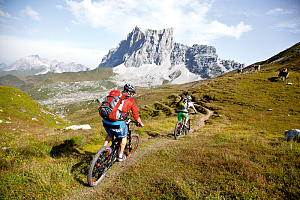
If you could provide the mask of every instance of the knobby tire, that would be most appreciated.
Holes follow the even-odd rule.
[[[188,135],[190,130],[190,120],[189,118],[186,124],[185,131],[185,135]]]
[[[140,138],[138,134],[133,134],[135,133],[131,134],[131,144],[130,146],[129,141],[128,139],[125,147],[124,152],[123,154],[126,156],[126,159],[130,158],[134,152],[135,152],[138,147],[140,140]]]
[[[107,146],[103,146],[96,154],[91,162],[88,173],[88,184],[93,187],[97,185],[102,181],[106,174],[108,170],[111,165],[111,161],[110,157],[112,153],[112,152],[111,148]]]
[[[182,133],[182,129],[183,123],[182,121],[178,121],[175,126],[174,135],[174,136],[177,141],[180,137]]]

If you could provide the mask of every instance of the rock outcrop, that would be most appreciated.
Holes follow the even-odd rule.
[[[148,29],[144,31],[137,26],[133,31],[127,35],[127,40],[122,40],[116,48],[110,50],[108,54],[104,57],[98,67],[115,67],[123,63],[127,67],[139,67],[145,64],[152,64],[161,65],[164,63],[169,62],[171,66],[184,64],[189,71],[193,73],[201,76],[201,78],[211,78],[222,74],[229,71],[235,70],[239,68],[244,68],[244,65],[230,60],[223,60],[218,58],[215,47],[211,46],[194,44],[192,47],[175,42],[173,36],[173,28],[158,30],[152,30]]]
[[[300,130],[298,129],[291,129],[293,130],[285,131],[285,137],[288,142],[290,140],[298,137],[298,140],[300,135]]]
[[[99,67],[114,67],[119,65],[123,63],[127,66],[134,67],[138,67],[144,64],[154,64],[161,65],[164,61],[169,59],[174,45],[173,38],[173,28],[169,29],[165,29],[161,31],[153,30],[149,30],[149,29],[144,32],[137,26],[131,33],[129,33],[126,40],[122,40],[119,44],[116,49],[111,49],[107,55],[103,58],[101,63],[100,63]]]

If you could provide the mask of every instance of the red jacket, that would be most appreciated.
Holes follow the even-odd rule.
[[[125,97],[123,108],[122,106],[122,111],[125,112],[130,112],[128,111],[132,110],[132,113],[135,120],[138,120],[139,119],[139,115],[137,111],[137,107],[135,102],[129,95],[125,94],[124,94],[126,98]]]

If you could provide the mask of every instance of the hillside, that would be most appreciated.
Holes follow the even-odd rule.
[[[143,138],[141,146],[131,160],[126,163],[120,163],[113,167],[103,182],[94,189],[82,186],[76,194],[69,197],[80,199],[83,192],[85,198],[95,199],[99,198],[108,199],[114,198],[127,199],[162,199],[212,199],[216,198],[229,199],[249,199],[253,198],[264,199],[297,199],[300,194],[300,182],[298,178],[300,174],[300,143],[293,141],[287,142],[284,136],[286,130],[299,129],[300,111],[300,73],[292,71],[289,81],[290,85],[277,80],[277,71],[267,71],[263,73],[251,73],[218,78],[186,84],[161,88],[157,90],[147,91],[138,91],[139,96],[135,98],[144,117],[145,128],[137,130]],[[199,129],[188,136],[182,137],[179,141],[175,141],[172,134],[176,120],[176,114],[173,106],[178,95],[188,95],[192,95],[199,111],[203,107],[213,110],[215,114],[206,122],[206,126]],[[75,119],[87,123],[84,119],[93,113],[78,114]],[[199,118],[192,117],[193,127],[197,126]],[[83,185],[86,181],[84,175],[80,177]],[[202,112],[201,119],[206,112]],[[95,119],[98,113],[94,113]]]
[[[288,142],[284,140],[284,131],[299,128],[300,110],[300,105],[298,100],[300,96],[300,74],[292,71],[289,81],[292,85],[279,81],[271,81],[278,73],[269,71],[264,73],[253,73],[223,77],[153,90],[138,90],[138,94],[135,98],[144,119],[145,128],[136,130],[142,138],[141,144],[135,155],[127,162],[117,163],[111,168],[103,182],[95,188],[86,187],[86,170],[93,155],[100,148],[105,136],[97,110],[97,106],[84,110],[79,110],[67,118],[81,124],[89,123],[93,130],[63,131],[58,131],[46,134],[39,134],[39,138],[25,137],[20,140],[1,140],[2,147],[12,147],[1,152],[1,183],[7,183],[1,186],[1,198],[19,198],[23,197],[38,198],[43,196],[47,198],[76,199],[88,198],[93,199],[101,198],[106,199],[116,198],[127,199],[153,198],[182,199],[217,198],[233,199],[238,198],[247,199],[255,197],[263,199],[267,196],[277,199],[295,199],[299,196],[300,154],[300,144],[293,141]],[[192,94],[198,110],[204,113],[198,116],[192,116],[192,126],[196,127],[198,123],[205,113],[203,107],[214,110],[215,114],[206,122],[206,126],[196,130],[192,133],[177,140],[173,139],[173,129],[177,118],[173,106],[178,95]],[[5,132],[6,137],[12,137],[17,134],[10,132]],[[7,189],[6,184],[15,186]],[[23,176],[16,176],[22,172]]]
[[[11,87],[15,87],[23,91],[28,91],[26,92],[30,93],[30,89],[44,85],[46,85],[58,82],[73,82],[94,81],[107,80],[112,74],[112,70],[109,68],[98,68],[90,71],[72,72],[56,73],[50,72],[50,73],[32,76],[22,76],[8,75],[1,77],[0,78],[0,85],[8,86]]]
[[[1,131],[8,131],[7,128],[4,124],[10,124],[10,127],[8,129],[16,129],[17,126],[20,129],[27,129],[21,126],[46,126],[55,128],[67,124],[65,120],[61,118],[56,115],[52,111],[45,107],[37,103],[29,96],[26,93],[14,88],[4,86],[0,86],[0,94],[1,92],[0,103],[1,106],[0,119],[4,122],[0,124],[2,125]]]
[[[11,74],[11,75],[22,76],[29,76],[33,74],[36,74],[43,71],[43,69],[28,69],[30,70],[25,70],[19,71],[21,70],[16,70],[6,71],[0,70],[0,77],[5,76]]]
[[[0,78],[0,85],[6,85],[4,86],[14,87],[26,92],[28,94],[36,101],[54,111],[58,114],[63,116],[73,112],[77,109],[86,108],[100,96],[101,92],[106,91],[116,86],[117,85],[108,79],[113,75],[112,69],[108,68],[98,68],[91,71],[71,72],[67,72],[59,74],[55,73],[50,73],[33,76],[20,76],[8,75]]]
[[[299,65],[290,70],[290,76],[287,83],[278,80],[277,76],[280,66],[276,61],[258,73],[250,72],[240,75],[230,73],[220,77],[178,85],[172,85],[155,89],[137,89],[137,93],[134,97],[145,126],[134,131],[140,135],[141,142],[136,152],[128,161],[117,163],[110,169],[105,178],[96,188],[87,187],[86,175],[89,164],[96,151],[102,146],[106,134],[97,110],[98,104],[91,104],[87,107],[78,109],[65,118],[75,124],[91,124],[92,130],[66,130],[67,122],[61,121],[56,122],[59,118],[54,119],[53,112],[37,104],[26,94],[13,88],[1,87],[1,119],[0,184],[0,199],[141,199],[287,199],[297,199],[300,195],[300,141],[286,141],[284,136],[285,130],[300,129],[300,80]],[[193,131],[190,135],[181,137],[180,140],[174,140],[173,132],[177,117],[175,105],[180,95],[191,95],[200,114],[191,117]],[[206,126],[200,126],[207,115],[207,108],[215,113],[205,122]],[[48,111],[52,114],[46,114],[41,109]],[[296,64],[298,57],[293,60]]]
[[[8,75],[0,78],[0,85],[18,88],[30,95],[34,100],[54,111],[61,116],[67,116],[72,114],[77,110],[90,108],[97,99],[101,100],[106,96],[110,89],[123,86],[125,82],[129,82],[140,88],[157,88],[161,86],[151,86],[158,84],[163,80],[164,86],[170,85],[170,81],[161,79],[160,75],[173,77],[177,78],[171,83],[176,83],[185,82],[198,79],[197,77],[189,75],[188,69],[183,65],[178,68],[174,66],[170,68],[166,71],[162,66],[143,65],[143,67],[134,68],[130,67],[120,66],[114,69],[101,67],[90,71],[85,71],[74,73],[64,73],[60,74],[50,73],[34,76],[20,76]],[[261,64],[261,71],[278,71],[283,68],[288,68],[288,70],[297,71],[299,65],[300,59],[299,53],[300,43],[298,43],[284,51],[265,61],[255,63],[243,69],[243,73],[253,72],[253,65]],[[214,49],[206,47],[200,51],[205,55],[216,51]],[[229,77],[235,75],[235,71],[221,75],[221,77]],[[143,78],[144,73],[148,73],[147,78]],[[119,73],[115,75],[114,71]],[[172,72],[170,75],[167,71]],[[178,75],[184,75],[181,77]]]
[[[267,60],[255,63],[253,65],[246,67],[248,68],[252,67],[254,65],[261,65],[261,66],[263,70],[271,70],[278,71],[283,68],[286,68],[291,71],[295,71],[299,72],[300,60],[300,42],[268,59]]]

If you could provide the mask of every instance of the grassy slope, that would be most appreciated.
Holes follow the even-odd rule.
[[[103,182],[95,188],[86,187],[86,171],[93,155],[102,145],[105,135],[97,111],[97,106],[93,106],[85,111],[79,111],[68,118],[78,123],[90,123],[93,129],[89,130],[68,131],[57,127],[53,130],[54,124],[42,125],[43,129],[39,129],[38,121],[32,127],[28,120],[20,120],[29,124],[24,132],[9,129],[10,124],[0,124],[7,130],[1,132],[1,147],[12,147],[1,151],[0,161],[1,173],[0,198],[7,199],[17,198],[78,199],[88,198],[93,199],[163,199],[212,199],[216,198],[235,199],[249,199],[253,198],[264,199],[297,199],[300,194],[300,166],[300,146],[298,142],[284,140],[284,131],[299,128],[300,110],[299,100],[300,96],[300,77],[299,70],[292,71],[288,80],[292,85],[277,81],[277,70],[270,67],[261,73],[244,74],[239,76],[231,74],[214,79],[176,86],[171,86],[155,90],[139,90],[135,98],[144,119],[145,127],[136,131],[143,137],[139,148],[131,159],[123,163],[117,163],[111,168]],[[199,110],[204,106],[215,111],[215,115],[207,121],[207,125],[188,136],[181,137],[179,141],[174,140],[172,135],[176,117],[174,109],[175,98],[183,94],[192,94]],[[201,115],[192,117],[192,127],[196,126]],[[12,97],[8,96],[6,100],[1,102],[2,110],[6,109],[7,102]],[[12,115],[20,109],[1,116],[3,118]],[[19,103],[9,107],[17,108]]]
[[[26,91],[30,94],[30,88],[33,87],[38,87],[42,85],[49,84],[51,84],[59,81],[64,82],[88,81],[98,81],[103,80],[109,78],[112,74],[113,73],[111,68],[96,68],[96,69],[89,71],[83,71],[75,73],[76,72],[67,72],[59,74],[55,73],[49,73],[40,75],[30,76],[19,76],[11,75],[11,74],[1,77],[0,78],[0,85],[3,85],[11,87],[15,87],[21,90]]]
[[[94,199],[101,198],[146,199],[151,198],[184,199],[218,198],[223,197],[227,199],[236,198],[274,198],[278,199],[285,198],[295,199],[300,193],[299,189],[300,161],[300,145],[296,142],[285,142],[283,131],[299,127],[300,107],[298,99],[300,95],[300,73],[292,72],[289,81],[293,85],[288,85],[282,82],[273,81],[277,73],[273,72],[264,72],[209,80],[184,86],[174,86],[146,92],[142,91],[143,95],[135,98],[139,104],[147,97],[160,95],[160,102],[166,105],[172,93],[182,94],[186,92],[194,96],[196,103],[215,110],[216,114],[208,121],[206,126],[188,136],[182,137],[177,141],[173,140],[172,131],[177,120],[175,113],[168,116],[161,110],[161,114],[144,120],[146,127],[137,131],[143,138],[139,149],[130,161],[115,164],[103,182],[96,188],[86,187],[86,170],[93,155],[102,144],[105,135],[97,113],[85,114],[87,118],[96,115],[90,123],[94,129],[85,131],[60,131],[29,141],[24,139],[22,143],[23,147],[17,147],[18,141],[8,144],[13,148],[1,152],[2,183],[9,183],[13,186],[7,188],[1,185],[1,194],[8,198],[23,197],[39,198],[43,196],[49,198],[89,198]],[[199,120],[193,116],[193,123]],[[24,187],[25,182],[29,187]]]
[[[189,199],[218,198],[233,199],[248,199],[252,198],[267,199],[297,199],[300,194],[300,179],[300,145],[296,142],[285,142],[284,137],[285,130],[299,128],[300,114],[300,74],[292,71],[289,81],[293,85],[288,85],[282,82],[273,81],[278,72],[267,72],[265,73],[255,73],[239,76],[215,79],[194,87],[190,87],[186,90],[193,94],[197,103],[215,110],[216,114],[208,121],[208,125],[194,133],[175,142],[169,142],[172,138],[159,138],[160,142],[146,141],[142,149],[146,146],[156,146],[155,150],[143,157],[137,165],[132,166],[117,177],[113,177],[110,185],[100,185],[102,191],[94,191],[90,197],[136,199],[144,198]],[[169,125],[170,120],[174,123],[174,117],[161,118],[157,126],[169,126],[169,135],[171,135],[173,126]],[[159,134],[164,135],[163,130]],[[149,126],[153,126],[151,121]],[[148,131],[147,126],[144,131]]]
[[[288,70],[300,72],[300,67],[299,69],[300,62],[300,58],[299,60],[300,54],[300,42],[268,59],[264,61],[258,62],[254,64],[255,65],[262,65],[262,69],[264,70],[268,70],[279,71],[280,69],[287,68]],[[253,65],[251,65],[248,68],[252,67]]]
[[[54,143],[49,140],[49,136],[53,135],[60,129],[69,125],[69,122],[57,116],[50,110],[33,101],[27,94],[15,88],[0,86],[0,120],[2,121],[0,124],[0,178],[0,199],[23,198],[30,197],[30,193],[23,192],[26,190],[30,190],[34,193],[36,189],[40,189],[42,188],[36,185],[37,182],[44,182],[38,174],[38,171],[42,172],[43,170],[42,165],[36,165],[40,162],[45,162],[49,156],[49,151]]]
[[[31,70],[27,70],[19,71],[18,70],[4,71],[0,70],[0,77],[5,76],[9,74],[20,76],[30,76],[30,75],[39,73],[43,71],[43,69],[29,69]]]
[[[46,126],[55,128],[60,126],[58,125],[66,125],[66,121],[59,117],[55,115],[52,111],[41,105],[37,103],[29,96],[26,93],[14,88],[4,86],[0,86],[0,94],[1,92],[0,103],[1,108],[0,117],[2,121],[5,121],[1,124],[2,126],[2,131],[6,131],[6,122],[11,122],[11,127],[16,128],[16,124],[20,124],[28,126],[42,126],[40,127]]]

